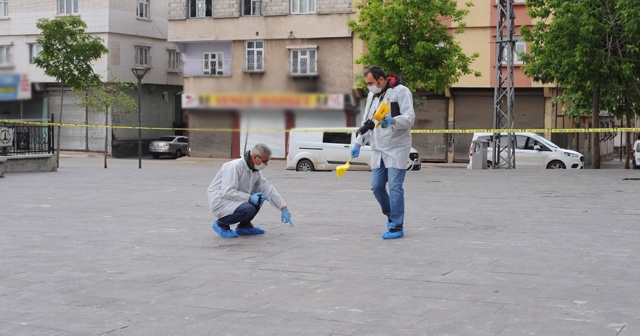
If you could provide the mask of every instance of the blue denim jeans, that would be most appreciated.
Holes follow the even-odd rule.
[[[256,216],[260,208],[252,204],[245,202],[236,208],[233,214],[228,215],[217,220],[218,225],[232,225],[238,223],[250,223],[252,219]]]
[[[405,211],[404,204],[404,193],[403,184],[406,173],[406,169],[386,168],[382,159],[380,165],[381,168],[372,170],[372,175],[371,184],[373,193],[381,208],[382,212],[387,218],[388,222],[394,223],[389,227],[394,229],[403,230],[404,215]],[[389,193],[386,187],[387,183],[389,184]]]

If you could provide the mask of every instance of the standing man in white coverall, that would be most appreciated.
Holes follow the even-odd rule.
[[[403,184],[412,143],[411,134],[411,128],[415,123],[415,117],[412,94],[408,88],[403,85],[401,79],[395,75],[386,75],[383,69],[377,66],[373,66],[364,71],[364,79],[369,91],[363,115],[362,125],[358,131],[359,135],[351,149],[351,158],[358,157],[362,145],[370,142],[372,151],[371,166],[372,170],[371,187],[375,197],[379,204],[383,214],[387,217],[386,232],[382,235],[382,239],[395,239],[404,237],[403,229],[405,209]],[[382,101],[387,102],[391,105],[391,111],[379,123],[372,118]],[[390,188],[387,193],[387,182]]]
[[[269,201],[272,205],[281,210],[281,221],[292,226],[291,215],[284,201],[278,192],[263,176],[261,170],[267,167],[272,154],[270,148],[264,144],[258,143],[251,150],[244,153],[243,157],[224,164],[214,178],[208,188],[207,195],[211,212],[218,218],[212,225],[213,230],[224,238],[236,238],[240,235],[249,235],[264,234],[265,230],[253,225],[251,221],[256,215],[265,201]],[[238,223],[236,230],[232,230],[229,226]]]

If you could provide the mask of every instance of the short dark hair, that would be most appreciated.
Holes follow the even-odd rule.
[[[370,67],[364,71],[363,76],[365,77],[370,73],[371,73],[374,79],[377,80],[380,78],[386,78],[386,74],[385,72],[381,67],[377,66],[372,66]]]

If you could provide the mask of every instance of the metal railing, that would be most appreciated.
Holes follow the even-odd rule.
[[[184,73],[185,76],[203,76],[226,77],[231,76],[232,60],[223,58],[215,60],[196,59],[182,60],[184,67],[180,71]]]
[[[48,125],[22,125],[18,123],[0,123],[0,143],[4,143],[0,150],[0,156],[17,155],[42,154],[50,154],[54,153],[54,126]],[[23,120],[29,122],[42,122],[42,120]]]
[[[265,60],[263,56],[247,56],[245,57],[244,58],[244,70],[247,72],[263,72],[265,71],[264,67],[265,63],[264,65]]]
[[[293,59],[289,61],[290,71],[291,76],[318,76],[317,65],[317,59],[313,58],[299,58],[297,59]]]

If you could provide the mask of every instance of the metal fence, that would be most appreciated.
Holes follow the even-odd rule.
[[[50,154],[54,153],[54,127],[49,125],[30,125],[15,123],[0,123],[0,156],[17,155],[40,154]],[[31,122],[34,121],[41,122],[41,120],[23,120]]]

